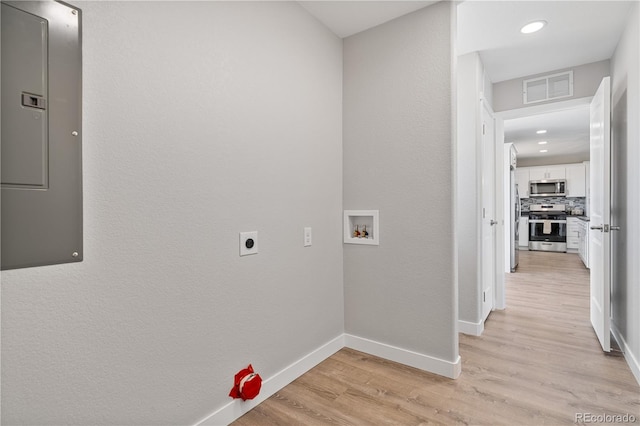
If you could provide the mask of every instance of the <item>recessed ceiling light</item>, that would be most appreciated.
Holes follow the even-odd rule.
[[[541,150],[538,152],[545,153],[549,151],[545,149],[544,149],[542,150]]]
[[[543,145],[549,143],[546,141],[542,141],[538,142],[538,144]]]
[[[547,23],[546,21],[542,20],[538,21],[535,21],[528,24],[522,27],[520,31],[524,34],[528,34],[536,32],[542,29]]]
[[[535,133],[539,134],[543,134],[547,133],[547,130],[539,130]]]

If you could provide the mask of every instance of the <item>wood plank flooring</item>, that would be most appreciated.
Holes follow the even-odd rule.
[[[507,275],[507,310],[491,312],[481,337],[460,335],[460,354],[462,358],[462,373],[459,379],[453,380],[345,348],[335,354],[284,388],[236,421],[234,425],[413,425],[436,424],[503,425],[550,425],[575,424],[577,413],[620,415],[629,414],[635,417],[635,424],[640,424],[640,389],[621,354],[606,355],[601,350],[589,322],[589,273],[576,254],[522,252],[517,273]]]

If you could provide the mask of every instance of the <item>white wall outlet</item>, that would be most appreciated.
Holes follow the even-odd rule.
[[[304,247],[307,247],[312,245],[312,228],[310,227],[305,227],[304,230]]]
[[[248,255],[257,254],[258,252],[258,231],[254,231],[250,232],[240,232],[240,256],[244,256]]]

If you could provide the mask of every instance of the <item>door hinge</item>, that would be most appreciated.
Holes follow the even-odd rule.
[[[486,133],[486,126],[483,122],[482,129],[482,134],[485,135]]]

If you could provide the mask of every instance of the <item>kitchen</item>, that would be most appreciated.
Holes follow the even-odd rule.
[[[587,108],[580,107],[567,110],[505,121],[505,151],[509,151],[511,188],[509,205],[513,206],[512,211],[510,247],[511,257],[510,271],[514,273],[517,269],[518,251],[524,250],[574,253],[578,254],[585,267],[589,267],[588,242],[589,232],[589,117]]]
[[[552,186],[566,187],[566,193],[560,193],[552,195],[532,193],[532,189],[540,186],[537,176],[545,167],[524,167],[517,169],[516,174],[519,188],[523,188],[529,193],[523,193],[521,200],[521,214],[519,220],[519,250],[532,250],[566,252],[577,252],[588,269],[588,224],[589,220],[586,208],[587,200],[586,192],[589,163],[585,162],[581,164],[556,165],[548,168],[554,170],[554,177],[543,179],[551,182]],[[569,173],[573,173],[573,178],[569,178]]]

